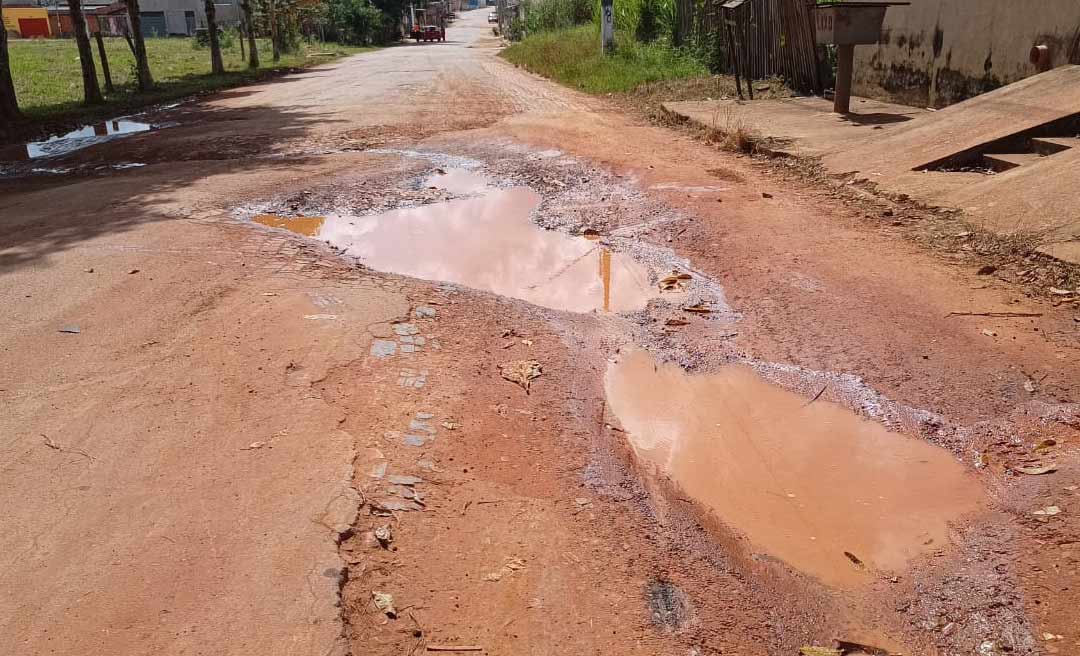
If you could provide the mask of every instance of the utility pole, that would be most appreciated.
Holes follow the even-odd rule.
[[[614,17],[613,0],[601,0],[601,24],[602,46],[602,52],[606,54],[611,54],[615,50],[614,29]]]

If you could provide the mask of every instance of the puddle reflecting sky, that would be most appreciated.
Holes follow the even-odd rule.
[[[610,251],[597,242],[540,228],[529,219],[530,212],[539,205],[540,197],[527,188],[497,189],[483,186],[483,178],[464,172],[450,172],[454,188],[484,192],[481,196],[398,210],[371,216],[339,216],[287,218],[265,215],[254,220],[331,242],[373,269],[426,279],[450,282],[525,300],[544,307],[577,312],[601,311],[622,312],[641,309],[653,295],[647,269],[629,257]],[[440,184],[445,181],[436,176],[431,184]]]
[[[843,587],[867,581],[872,575],[856,566],[844,553],[849,551],[876,572],[904,570],[910,558],[946,545],[946,522],[980,506],[984,496],[978,484],[948,452],[923,441],[892,432],[836,404],[819,400],[807,405],[807,399],[765,381],[748,367],[730,366],[713,375],[689,375],[674,364],[658,364],[643,350],[623,354],[608,370],[605,385],[609,405],[626,430],[637,455],[667,476],[687,495],[714,512],[727,525],[746,535],[754,546],[827,583]]]
[[[0,161],[24,161],[32,159],[62,155],[105,141],[120,135],[149,131],[153,126],[149,124],[125,119],[117,119],[84,127],[65,134],[51,137],[47,140],[9,146],[0,146]]]

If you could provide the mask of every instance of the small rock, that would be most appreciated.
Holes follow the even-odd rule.
[[[1050,506],[1037,510],[1033,512],[1034,515],[1045,516],[1052,516],[1060,514],[1061,510],[1058,506],[1054,505],[1055,506]]]
[[[393,540],[392,528],[388,523],[387,525],[381,526],[375,529],[374,533],[374,537],[383,548],[389,548],[389,546]]]
[[[894,211],[891,209],[887,209],[882,212],[882,216],[887,217],[891,217],[894,215]]]
[[[65,325],[60,328],[58,331],[62,333],[77,334],[81,333],[81,328],[77,325]]]
[[[393,328],[396,335],[403,336],[414,335],[418,333],[419,329],[415,324],[407,323],[394,323]]]
[[[392,595],[388,593],[372,591],[372,600],[377,609],[386,614],[386,616],[392,619],[396,619],[397,615],[397,611],[394,606],[394,599]]]
[[[773,198],[773,195],[769,193],[765,192],[762,192],[762,196],[763,198],[768,199]]]
[[[130,275],[139,273],[141,271],[138,269],[132,269],[128,271],[129,276]]]
[[[414,316],[417,318],[434,318],[437,316],[437,312],[435,308],[424,306],[419,306],[414,311]]]
[[[423,479],[419,477],[407,475],[390,475],[387,479],[390,484],[397,485],[412,486],[423,482]]]
[[[976,275],[989,275],[994,273],[998,268],[994,265],[985,265],[977,270]]]
[[[87,273],[94,273],[94,268],[90,267],[83,270]]]
[[[984,329],[980,332],[985,336],[994,337],[998,335],[998,333],[997,332],[989,329]]]

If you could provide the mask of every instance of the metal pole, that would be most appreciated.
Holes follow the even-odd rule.
[[[853,71],[854,45],[848,44],[837,45],[837,71],[834,98],[834,112],[842,114],[849,113]]]

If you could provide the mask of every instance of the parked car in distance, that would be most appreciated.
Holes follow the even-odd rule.
[[[489,12],[488,17],[488,22],[491,23],[497,23],[498,21],[498,17],[496,12]]]
[[[443,41],[444,39],[443,31],[437,26],[429,25],[424,27],[422,34],[422,38],[424,42],[433,41]]]

